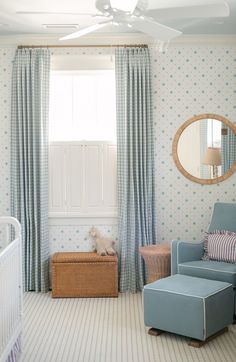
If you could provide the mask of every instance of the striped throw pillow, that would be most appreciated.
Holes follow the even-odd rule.
[[[204,247],[205,253],[203,259],[206,260],[213,260],[222,261],[230,263],[236,263],[236,233],[224,230],[217,230],[213,232],[209,232],[205,234],[204,243]]]

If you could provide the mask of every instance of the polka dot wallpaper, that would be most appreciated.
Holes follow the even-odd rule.
[[[172,142],[176,131],[184,121],[197,114],[212,113],[223,115],[236,124],[236,45],[208,45],[192,46],[183,44],[171,46],[166,54],[161,54],[152,49],[153,82],[155,133],[156,182],[157,218],[157,234],[159,242],[170,241],[174,239],[193,240],[200,240],[209,223],[214,202],[218,201],[231,202],[236,202],[236,173],[224,182],[214,185],[201,185],[188,180],[177,170],[172,157]]]
[[[236,174],[218,185],[204,186],[191,182],[178,172],[173,161],[171,151],[174,134],[183,122],[194,115],[204,113],[218,113],[228,118],[236,124],[236,45],[215,45],[207,44],[196,46],[180,44],[171,46],[166,54],[159,54],[155,49],[151,49],[151,55],[153,71],[153,83],[155,135],[156,198],[157,208],[157,230],[158,242],[171,241],[172,239],[199,240],[208,224],[214,202],[219,201],[236,202]],[[0,159],[0,216],[9,214],[10,197],[9,195],[10,181],[10,113],[11,71],[15,48],[0,48]],[[88,231],[92,225],[86,220],[83,225],[68,225],[65,220],[64,225],[50,225],[50,241],[51,253],[62,250],[69,251],[78,250],[82,251],[93,250],[93,244],[88,237]],[[111,49],[80,48],[53,49],[54,55],[84,55],[111,54]],[[98,228],[105,234],[117,240],[117,225],[107,225],[103,222]],[[0,248],[4,239],[2,231],[0,228]]]
[[[95,247],[94,243],[90,239],[88,233],[92,225],[87,223],[87,225],[64,225],[62,226],[54,225],[50,227],[50,248],[52,253],[59,251],[92,251]],[[117,240],[117,225],[100,225],[96,225],[96,228],[98,228],[102,234],[113,239],[116,243],[115,248],[118,249]]]
[[[12,63],[15,53],[15,49],[11,48],[0,48],[0,161],[1,159],[0,166],[0,215],[8,215],[10,210],[9,210],[10,180],[10,109],[11,87],[11,83]]]
[[[15,52],[14,48],[0,48],[0,215],[9,215],[10,209],[10,107],[11,85],[12,61],[14,57]],[[5,244],[5,229],[0,226],[0,250]]]

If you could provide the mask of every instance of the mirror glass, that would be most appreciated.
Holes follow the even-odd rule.
[[[193,176],[200,179],[214,179],[222,176],[232,167],[236,160],[236,138],[232,124],[232,128],[227,125],[222,121],[212,118],[202,118],[204,119],[199,119],[190,124],[184,129],[180,135],[177,146],[177,152],[179,161],[186,172]]]

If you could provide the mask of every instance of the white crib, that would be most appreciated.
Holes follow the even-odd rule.
[[[19,223],[15,218],[9,217],[0,217],[0,224],[3,224],[6,228],[6,241],[4,249],[0,253],[0,362],[12,361],[16,361],[19,356],[21,347],[22,315],[22,262],[21,239],[21,227]],[[10,242],[10,227],[13,226],[15,231],[15,237],[14,241]]]

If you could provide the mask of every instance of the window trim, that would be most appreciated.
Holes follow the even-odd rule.
[[[49,211],[48,216],[50,219],[57,219],[82,218],[84,219],[89,218],[89,219],[92,218],[116,218],[118,217],[118,213],[95,213],[88,214],[84,213],[79,213],[73,212],[75,213],[57,212],[50,212]]]

